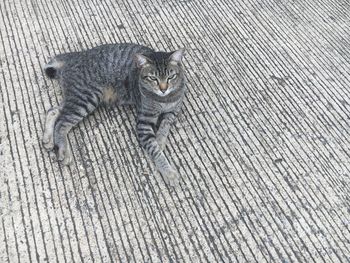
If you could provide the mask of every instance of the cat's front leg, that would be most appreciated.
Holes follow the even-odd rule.
[[[156,135],[156,141],[157,141],[160,148],[163,151],[166,145],[168,135],[169,135],[170,128],[175,121],[176,119],[176,114],[172,112],[162,115],[161,118],[162,118],[158,129]]]
[[[139,141],[142,147],[147,153],[154,163],[157,169],[162,175],[164,179],[169,184],[173,186],[177,185],[179,180],[179,175],[177,171],[172,167],[162,151],[159,146],[152,126],[154,124],[142,121],[138,121],[137,126],[137,133]]]

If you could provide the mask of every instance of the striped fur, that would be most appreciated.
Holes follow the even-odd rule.
[[[140,144],[154,162],[157,168],[169,183],[175,183],[178,179],[178,173],[169,163],[163,152],[171,125],[173,124],[180,109],[185,92],[185,80],[181,61],[184,53],[183,49],[173,52],[157,52],[147,47],[134,44],[111,44],[97,47],[86,51],[62,54],[55,57],[44,67],[45,72],[49,78],[57,79],[63,91],[63,99],[60,105],[49,110],[47,115],[43,139],[44,147],[51,151],[56,146],[58,150],[58,159],[66,164],[71,162],[72,157],[67,138],[68,132],[84,118],[102,104],[111,106],[118,105],[132,104],[136,106],[137,114],[137,136]]]

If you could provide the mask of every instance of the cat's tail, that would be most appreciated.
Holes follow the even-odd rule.
[[[56,59],[57,58],[54,58],[45,65],[44,66],[44,70],[46,75],[51,79],[58,79],[62,68],[64,66],[64,62]]]

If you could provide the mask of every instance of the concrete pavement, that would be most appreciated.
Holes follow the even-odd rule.
[[[350,181],[350,149],[349,50],[350,6],[348,2],[331,0],[215,1],[208,0],[128,1],[5,0],[0,2],[0,262],[346,262],[350,261],[349,197]],[[189,90],[181,117],[173,129],[166,152],[182,176],[179,188],[169,189],[139,147],[135,137],[135,114],[132,108],[100,109],[79,125],[69,137],[74,153],[74,164],[67,168],[56,162],[55,157],[44,151],[41,142],[46,110],[57,104],[61,97],[58,85],[44,77],[42,67],[49,57],[62,52],[81,50],[101,43],[132,42],[148,45],[160,50],[171,50],[182,47],[188,49],[185,61]]]

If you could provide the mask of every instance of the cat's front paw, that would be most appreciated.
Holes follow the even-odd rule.
[[[46,136],[44,135],[42,140],[43,146],[47,151],[49,151],[53,150],[54,146],[54,142],[52,136],[51,137],[46,135]]]
[[[73,157],[72,159],[72,154],[70,148],[68,144],[64,144],[66,145],[62,145],[58,146],[58,160],[62,162],[65,165],[70,165],[72,163]]]
[[[167,138],[165,136],[157,135],[156,140],[161,151],[163,151],[165,149]]]
[[[172,167],[161,172],[162,175],[166,183],[171,186],[175,187],[179,185],[180,176],[178,172],[174,169]]]

